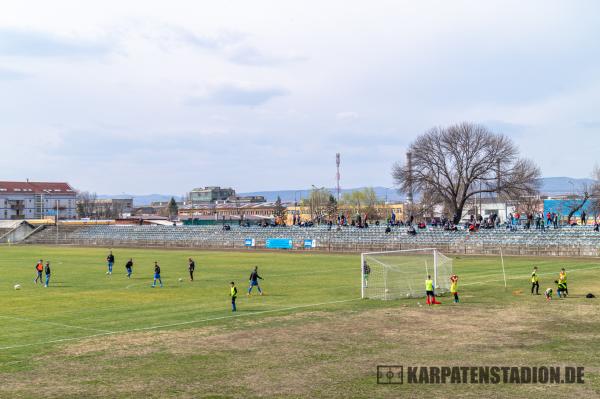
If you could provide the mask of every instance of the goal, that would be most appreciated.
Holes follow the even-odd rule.
[[[450,277],[452,273],[452,259],[443,255],[436,248],[361,253],[361,298],[381,299],[385,300],[425,296],[425,281],[429,274],[433,281],[436,295],[448,292],[450,287]]]

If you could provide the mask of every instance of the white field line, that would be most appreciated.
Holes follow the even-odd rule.
[[[84,336],[58,339],[43,341],[32,343],[0,347],[0,350],[6,350],[10,349],[64,342],[81,340],[90,338],[136,332],[146,331],[180,326],[207,322],[241,317],[252,316],[262,314],[279,312],[327,305],[343,303],[360,300],[363,298],[355,298],[343,300],[335,301],[304,305],[300,305],[291,307],[252,312],[209,318],[188,321],[161,325],[157,325],[116,331],[108,331],[90,335]]]
[[[70,325],[56,322],[41,320],[32,319],[12,316],[0,315],[0,318],[10,319],[35,323],[45,324],[52,325],[69,328],[86,330],[107,333],[113,331],[103,329],[91,328],[79,326]]]

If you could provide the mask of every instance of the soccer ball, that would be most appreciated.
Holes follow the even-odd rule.
[[[407,293],[406,296],[408,298],[410,298],[411,294],[409,293]]]
[[[389,289],[385,289],[385,292],[386,294],[389,293]]]
[[[20,284],[16,284],[15,286],[14,284],[14,288],[15,290],[19,290],[21,289],[21,285]]]
[[[184,280],[181,278],[179,278],[178,281],[181,282]]]

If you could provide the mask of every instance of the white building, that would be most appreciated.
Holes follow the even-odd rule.
[[[476,198],[466,205],[463,212],[462,221],[464,222],[468,221],[471,215],[477,215],[481,214],[485,219],[496,213],[501,223],[506,221],[509,214],[513,214],[516,212],[517,208],[514,203],[505,201],[495,197],[490,198]]]
[[[60,182],[56,183],[44,182],[14,182],[0,181],[0,220],[7,220],[54,218],[57,214],[59,219],[68,219],[76,217],[76,191],[67,183]]]

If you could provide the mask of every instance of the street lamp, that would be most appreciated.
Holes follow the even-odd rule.
[[[568,183],[571,184],[572,188],[572,193],[575,194],[575,185],[573,181],[571,180],[569,180]]]

